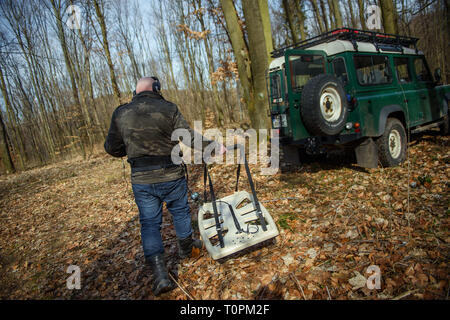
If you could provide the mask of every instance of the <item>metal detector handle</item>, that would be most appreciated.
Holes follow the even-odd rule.
[[[221,225],[217,207],[217,204],[213,188],[213,186],[211,178],[209,172],[207,172],[207,173],[211,195],[211,199],[213,210],[216,227],[219,243],[221,248],[224,248],[224,241],[222,231],[222,225]],[[206,165],[205,163],[205,167],[206,169]]]
[[[249,183],[251,190],[253,198],[253,204],[262,227],[263,231],[267,231],[267,226],[264,217],[263,217],[261,208],[257,197],[255,188],[246,156],[245,157],[244,146],[240,144],[236,144],[226,149],[230,150],[239,149],[244,159],[244,165]],[[240,172],[240,163],[238,164],[237,173],[237,179],[235,192],[236,191],[237,193],[239,180]]]
[[[238,192],[239,181],[240,173],[241,166],[240,163],[238,163],[237,168],[236,183],[235,192]],[[243,150],[243,146],[240,144],[236,144],[234,145],[228,146],[226,147],[227,151],[232,151],[236,149]],[[245,154],[244,152],[244,156],[245,158]]]
[[[208,163],[204,163],[204,193],[205,203],[207,198],[206,187],[207,182],[209,182],[209,185],[211,200],[215,222],[217,234],[219,242],[221,248],[224,248],[224,241],[222,231],[222,227],[219,216],[216,199],[212,182],[211,177],[208,171],[207,164]]]
[[[208,165],[205,161],[204,166],[204,202],[208,201],[207,200],[207,194],[206,187],[209,182],[209,188],[211,199],[216,228],[218,238],[219,242],[221,248],[224,248],[224,241],[222,233],[222,224],[221,224],[217,207],[217,203],[214,191],[213,183],[212,182],[211,177],[208,171]],[[240,145],[233,145],[235,146],[228,147],[226,151],[233,150],[240,147]],[[233,210],[232,212],[234,220],[235,219],[234,214]],[[236,224],[237,221],[235,220]]]

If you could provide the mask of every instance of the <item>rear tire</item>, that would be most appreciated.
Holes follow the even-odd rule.
[[[378,152],[379,159],[381,163],[384,167],[389,167],[396,166],[403,162],[406,158],[407,139],[405,129],[402,123],[398,119],[394,118],[389,118],[387,121],[385,130],[382,136],[377,139],[376,141]]]

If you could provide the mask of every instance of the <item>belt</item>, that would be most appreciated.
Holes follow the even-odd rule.
[[[171,159],[171,156],[144,156],[142,157],[131,158],[127,160],[131,164],[132,173],[138,172],[149,171],[165,168],[177,167],[178,165],[174,164]]]

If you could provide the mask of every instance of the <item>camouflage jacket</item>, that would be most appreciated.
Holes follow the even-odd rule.
[[[129,159],[147,156],[170,156],[173,148],[179,142],[171,140],[172,132],[176,129],[183,128],[188,130],[191,134],[191,141],[187,142],[182,141],[189,147],[194,146],[194,133],[176,105],[166,100],[160,95],[150,91],[146,91],[135,95],[130,103],[119,106],[113,113],[110,128],[104,146],[106,152],[115,157],[122,157],[127,155]],[[174,167],[156,169],[156,170],[136,172],[132,173],[131,180],[133,184],[146,184],[171,181],[185,176],[182,166],[172,166]],[[203,138],[202,148],[204,148],[212,142]]]

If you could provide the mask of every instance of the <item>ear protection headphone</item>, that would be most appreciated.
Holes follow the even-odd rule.
[[[153,85],[152,83],[152,88],[153,92],[160,94],[161,88],[161,84],[158,78],[154,76],[150,77],[150,78],[154,80]],[[136,94],[136,90],[134,90],[133,93],[133,98]]]
[[[152,88],[153,92],[160,93],[161,89],[161,84],[158,78],[154,76],[151,77],[154,81],[152,85]]]

